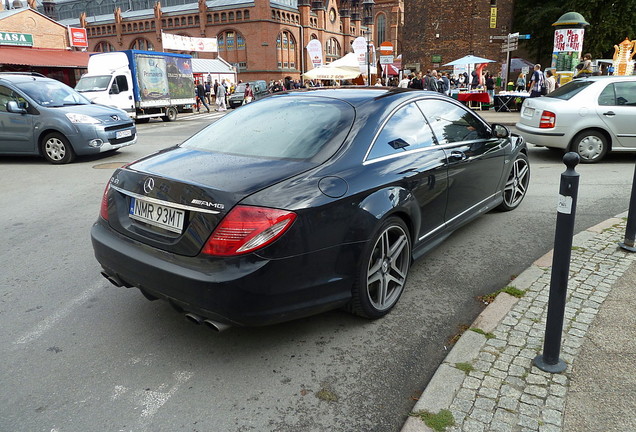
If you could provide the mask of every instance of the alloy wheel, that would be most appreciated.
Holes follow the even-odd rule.
[[[503,197],[506,207],[515,208],[523,199],[526,193],[529,180],[529,166],[527,160],[524,158],[519,157],[514,161],[512,169],[504,189]]]
[[[390,225],[379,236],[374,246],[369,262],[367,273],[367,295],[372,307],[379,311],[390,309],[398,300],[404,288],[410,264],[410,251],[408,235],[399,225]]]

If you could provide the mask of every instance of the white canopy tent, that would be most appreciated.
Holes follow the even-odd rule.
[[[356,53],[349,53],[343,57],[327,65],[307,71],[303,75],[305,79],[316,79],[335,80],[352,79],[357,77],[361,74]],[[377,74],[377,68],[371,65],[370,70],[371,74]]]

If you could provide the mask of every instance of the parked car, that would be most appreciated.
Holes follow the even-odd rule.
[[[578,153],[582,163],[593,163],[602,160],[608,151],[621,152],[632,152],[636,151],[636,76],[596,76],[576,79],[566,84],[544,97],[526,99],[521,110],[520,120],[515,126],[528,143]]]
[[[530,173],[525,142],[502,125],[491,125],[455,100],[438,93],[386,88],[341,89],[279,93],[232,112],[177,146],[150,155],[115,171],[104,191],[100,215],[91,232],[95,256],[103,268],[103,275],[117,286],[138,287],[148,299],[165,299],[196,323],[219,329],[227,325],[249,326],[277,323],[341,307],[370,319],[382,317],[394,307],[403,292],[412,260],[426,253],[462,225],[493,209],[508,211],[518,207],[526,193]]]
[[[71,162],[78,155],[85,155],[114,150],[135,143],[137,139],[135,124],[124,111],[116,108],[94,104],[71,88],[56,80],[47,78],[37,73],[10,73],[2,72],[0,76],[0,155],[41,155],[51,163],[60,164]]]
[[[246,86],[244,85],[247,83],[239,83],[236,87],[234,93],[230,94],[228,98],[228,104],[230,108],[235,108],[242,105]],[[269,94],[266,82],[263,80],[259,80],[255,81],[249,81],[250,86],[252,89],[254,96],[254,101],[261,99]]]

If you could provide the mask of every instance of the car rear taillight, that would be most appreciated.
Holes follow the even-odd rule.
[[[110,181],[106,186],[103,194],[101,204],[100,211],[100,215],[104,220],[108,221],[109,216],[108,213],[108,195],[110,187]]]
[[[556,121],[556,117],[555,113],[548,111],[543,111],[540,120],[539,127],[542,128],[554,128],[555,126]]]
[[[295,213],[288,211],[261,207],[243,206],[237,206],[231,210],[219,224],[203,247],[202,253],[208,255],[227,256],[238,255],[251,252],[270,244],[282,235],[292,224],[296,217]]]

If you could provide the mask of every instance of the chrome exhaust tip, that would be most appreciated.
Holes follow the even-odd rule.
[[[223,323],[215,321],[208,319],[207,319],[203,321],[205,325],[214,330],[217,332],[221,332],[226,330],[232,327],[228,324]]]
[[[185,315],[186,319],[197,325],[201,325],[203,322],[203,318],[198,315],[191,313],[186,313]]]

